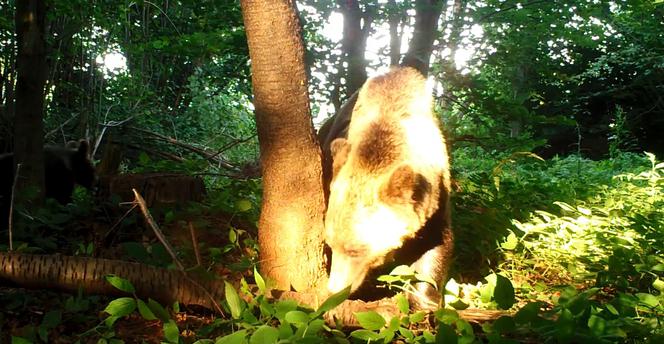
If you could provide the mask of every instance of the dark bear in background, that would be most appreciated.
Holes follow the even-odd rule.
[[[70,141],[65,147],[49,146],[44,146],[45,182],[45,196],[56,200],[62,204],[70,203],[74,185],[78,184],[89,189],[93,186],[95,179],[95,169],[89,158],[89,145],[87,141],[81,140],[80,142]],[[14,153],[0,154],[0,210],[2,214],[1,218],[6,219],[10,202],[12,186],[14,179],[13,163]],[[2,228],[7,224],[3,221]]]
[[[329,183],[329,196],[325,222],[325,241],[332,251],[328,290],[336,292],[350,285],[354,297],[370,300],[388,295],[375,287],[375,276],[388,273],[396,265],[410,265],[418,273],[429,276],[443,287],[452,257],[453,235],[451,228],[449,199],[450,181],[447,149],[438,121],[431,109],[431,97],[422,75],[413,68],[397,68],[384,75],[370,79],[350,101],[350,108],[340,112],[319,134],[324,157],[324,175]],[[414,294],[409,295],[411,305],[418,309],[437,308],[442,294],[427,283],[418,283]]]

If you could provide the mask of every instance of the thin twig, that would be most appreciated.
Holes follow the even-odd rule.
[[[207,160],[215,163],[219,163],[223,168],[232,170],[236,170],[237,168],[228,162],[223,159],[216,157],[217,154],[212,155],[204,150],[189,144],[185,143],[173,138],[157,133],[140,128],[129,126],[126,127],[129,129],[134,130],[154,137],[163,141],[167,142],[195,153],[200,155]]]
[[[137,206],[136,204],[133,204],[131,208],[115,222],[115,224],[108,230],[104,236],[103,242],[106,243],[111,234],[118,226]]]
[[[235,140],[224,146],[216,153],[210,156],[211,158],[215,158],[216,157],[222,153],[237,145],[248,141],[256,137],[257,135],[258,134],[254,134],[246,138],[240,139]]]
[[[10,204],[8,221],[9,243],[9,252],[13,251],[13,213],[15,194],[15,190],[19,175],[22,163],[18,163],[17,166],[12,186],[12,190],[10,200]]]
[[[151,215],[143,198],[133,187],[132,190],[135,196],[135,200],[149,225],[153,230],[155,234],[171,256],[178,269],[183,273],[185,278],[197,287],[201,289],[210,300],[212,305],[219,314],[224,314],[220,305],[216,301],[213,296],[208,290],[195,280],[188,276],[183,265],[176,256],[174,250],[168,242]]]
[[[138,205],[145,219],[150,227],[151,227],[157,238],[163,245],[169,254],[180,271],[184,271],[185,270],[183,265],[178,258],[169,242],[166,239],[163,233],[154,219],[151,215],[143,197],[139,194],[135,188],[132,188],[135,198],[134,203]]]
[[[58,131],[61,130],[68,124],[73,120],[79,116],[78,114],[75,114],[65,121],[60,125],[54,129],[44,135],[44,138],[47,138],[54,134]]]
[[[189,230],[191,235],[192,243],[193,248],[197,263],[197,266],[202,266],[202,261],[198,244],[197,236],[195,230],[191,221],[189,221],[188,224]]]

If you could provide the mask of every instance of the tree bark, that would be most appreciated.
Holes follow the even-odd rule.
[[[418,70],[424,75],[428,75],[429,66],[429,62],[433,47],[433,43],[438,35],[438,21],[443,8],[443,2],[440,0],[416,0],[416,11],[413,37],[410,42],[408,51],[405,56],[402,65],[412,67]]]
[[[43,200],[44,190],[43,133],[44,89],[46,78],[45,29],[46,5],[44,0],[25,0],[16,2],[15,23],[16,27],[18,52],[17,57],[17,67],[16,102],[14,128],[14,165],[22,164],[16,188],[17,200],[21,201],[24,194],[21,190],[29,185],[36,186],[38,191],[34,199],[38,204]]]
[[[447,44],[447,46],[450,51],[450,61],[454,64],[454,56],[457,50],[461,32],[463,27],[463,17],[465,5],[466,1],[462,0],[455,0],[453,6],[452,11],[452,15],[450,31],[450,35]]]
[[[401,51],[400,52],[401,44],[401,39],[402,37],[399,31],[399,27],[402,20],[401,16],[399,15],[396,0],[388,0],[388,5],[391,12],[390,13],[388,19],[389,24],[390,40],[390,47],[389,51],[390,59],[390,65],[394,66],[398,65],[400,61]]]
[[[262,273],[275,281],[277,288],[287,290],[292,287],[299,291],[314,290],[325,283],[326,274],[323,250],[323,218],[325,209],[322,183],[321,156],[310,115],[302,36],[294,0],[242,0],[241,4],[250,52],[255,111],[260,149],[263,180],[263,200],[259,222],[259,239]]]
[[[363,85],[367,78],[367,74],[366,70],[367,62],[365,58],[366,45],[367,39],[371,31],[371,25],[373,20],[371,11],[368,10],[363,13],[360,8],[357,0],[345,0],[339,2],[340,9],[344,17],[344,22],[342,44],[342,54],[345,58],[347,64],[346,77],[346,93],[347,97],[351,95]]]

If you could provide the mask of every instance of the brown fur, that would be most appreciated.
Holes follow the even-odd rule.
[[[430,96],[426,93],[423,77],[413,69],[399,67],[384,75],[368,80],[359,92],[352,114],[342,113],[334,122],[349,123],[347,128],[335,123],[328,125],[327,136],[321,139],[324,154],[328,151],[332,159],[330,171],[326,173],[326,183],[331,181],[326,219],[326,241],[332,251],[331,289],[337,289],[344,283],[352,284],[355,295],[367,299],[382,296],[364,280],[369,276],[387,272],[391,265],[410,264],[419,272],[426,274],[442,283],[446,277],[452,250],[452,235],[449,216],[449,173],[447,153],[437,120],[431,112]],[[410,297],[416,308],[427,308],[440,299],[440,294],[424,283],[417,286],[421,295]],[[331,139],[335,133],[340,136]]]

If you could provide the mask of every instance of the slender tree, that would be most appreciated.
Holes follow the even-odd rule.
[[[310,114],[306,71],[304,63],[304,51],[301,29],[294,0],[242,0],[241,4],[250,52],[255,112],[259,139],[264,190],[259,226],[259,243],[261,250],[261,271],[276,282],[278,288],[288,290],[291,286],[298,291],[316,289],[326,277],[323,249],[323,218],[325,209],[322,184],[321,155],[314,132]]]
[[[413,37],[410,42],[408,51],[402,64],[416,68],[425,75],[428,75],[430,57],[432,52],[434,40],[438,34],[438,21],[443,8],[443,1],[439,0],[416,0],[416,10]]]
[[[367,63],[365,56],[367,38],[371,34],[373,18],[375,14],[371,7],[368,4],[363,12],[360,7],[358,0],[345,0],[339,2],[340,9],[343,14],[344,18],[342,45],[342,53],[345,59],[341,59],[347,63],[346,74],[346,93],[348,97],[361,87],[367,79],[367,74],[366,69]]]
[[[17,67],[16,100],[14,127],[14,162],[15,166],[20,163],[21,167],[15,195],[19,196],[25,194],[20,191],[28,185],[36,186],[39,190],[34,201],[40,202],[43,198],[44,192],[43,136],[44,88],[46,77],[45,29],[46,7],[46,1],[40,0],[24,0],[16,2],[15,21],[18,51],[16,61]]]

